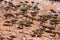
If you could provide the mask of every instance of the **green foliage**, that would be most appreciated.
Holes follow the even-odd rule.
[[[34,11],[35,12],[31,12],[32,17],[33,16],[36,16],[38,12]]]
[[[25,21],[20,21],[20,25],[24,25],[25,23]]]
[[[51,30],[54,30],[55,28],[55,26],[43,26],[43,28],[47,28]]]
[[[38,37],[42,36],[43,32],[43,30],[39,29],[35,29],[37,30],[33,30],[33,33],[37,35]]]
[[[27,8],[23,7],[22,9],[21,7],[21,11],[25,12],[26,10],[27,12]]]
[[[14,35],[9,36],[12,38],[16,38],[16,36]]]
[[[55,29],[55,26],[50,26],[46,28],[52,29]]]
[[[7,12],[10,8],[10,6],[8,6],[4,8]]]
[[[30,25],[34,23],[33,22],[29,21],[25,21],[25,26],[32,26]]]

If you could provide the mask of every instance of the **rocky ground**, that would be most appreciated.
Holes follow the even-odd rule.
[[[0,1],[0,40],[60,40],[60,2],[51,1],[47,0],[11,0],[13,1],[9,0],[3,0],[5,1]],[[58,22],[59,22],[57,25],[53,24],[55,25],[51,25],[55,27],[51,28],[49,27],[51,26],[50,22],[55,16],[56,14],[57,16],[56,15]],[[43,17],[47,16],[48,15],[47,21],[45,21],[42,25],[41,20],[39,18],[41,17],[39,16],[45,16]],[[35,16],[30,13],[33,13],[34,12],[37,13]],[[41,27],[43,26],[49,26],[47,27]],[[37,29],[39,31],[34,31]],[[6,21],[10,21],[11,22],[6,22]],[[40,20],[39,22],[38,20],[38,18]],[[28,25],[28,26],[25,25],[29,24]],[[28,24],[27,22],[28,20]],[[43,19],[44,21],[44,18]],[[12,20],[14,21],[11,21]],[[15,21],[16,20],[18,21]]]

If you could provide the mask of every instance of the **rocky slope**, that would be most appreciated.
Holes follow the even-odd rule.
[[[60,40],[59,36],[60,38],[60,2],[51,1],[47,0],[11,0],[13,1],[9,0],[5,0],[1,2],[0,3],[0,40]],[[55,20],[52,18],[55,18],[55,16],[58,23],[53,25],[50,24],[52,23],[50,23],[52,19]],[[40,20],[41,15],[43,17],[44,18]],[[47,20],[43,22],[42,20],[46,20],[45,19]],[[47,15],[47,19],[45,18]],[[36,14],[37,15],[34,14],[35,12]]]

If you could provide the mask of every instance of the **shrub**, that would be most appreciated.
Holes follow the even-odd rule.
[[[33,30],[33,33],[37,35],[37,37],[41,37],[43,33],[43,30],[39,29],[35,29],[37,30]]]
[[[16,36],[14,35],[9,36],[12,38],[16,38]]]

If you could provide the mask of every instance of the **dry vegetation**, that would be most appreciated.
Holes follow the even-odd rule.
[[[2,0],[0,0],[1,5],[0,3],[0,10],[3,12],[0,12],[0,14],[3,14],[1,15],[0,16],[0,40],[59,40],[60,38],[59,39],[60,35],[60,15],[58,11],[58,13],[53,9],[48,10],[51,12],[44,12],[46,11],[43,12],[42,10],[42,13],[39,7],[38,8],[39,2],[35,3],[34,1],[28,2],[30,1],[23,1],[25,2],[20,1],[20,4],[15,6],[16,5],[11,4],[13,3],[11,2],[4,1],[5,4],[9,4],[4,6],[3,4],[2,6],[2,2],[1,4]],[[46,36],[47,39],[45,39]],[[32,5],[31,6],[31,4],[32,4]],[[54,14],[51,14],[52,13]],[[34,39],[35,38],[37,39]],[[38,39],[39,38],[41,39]]]

